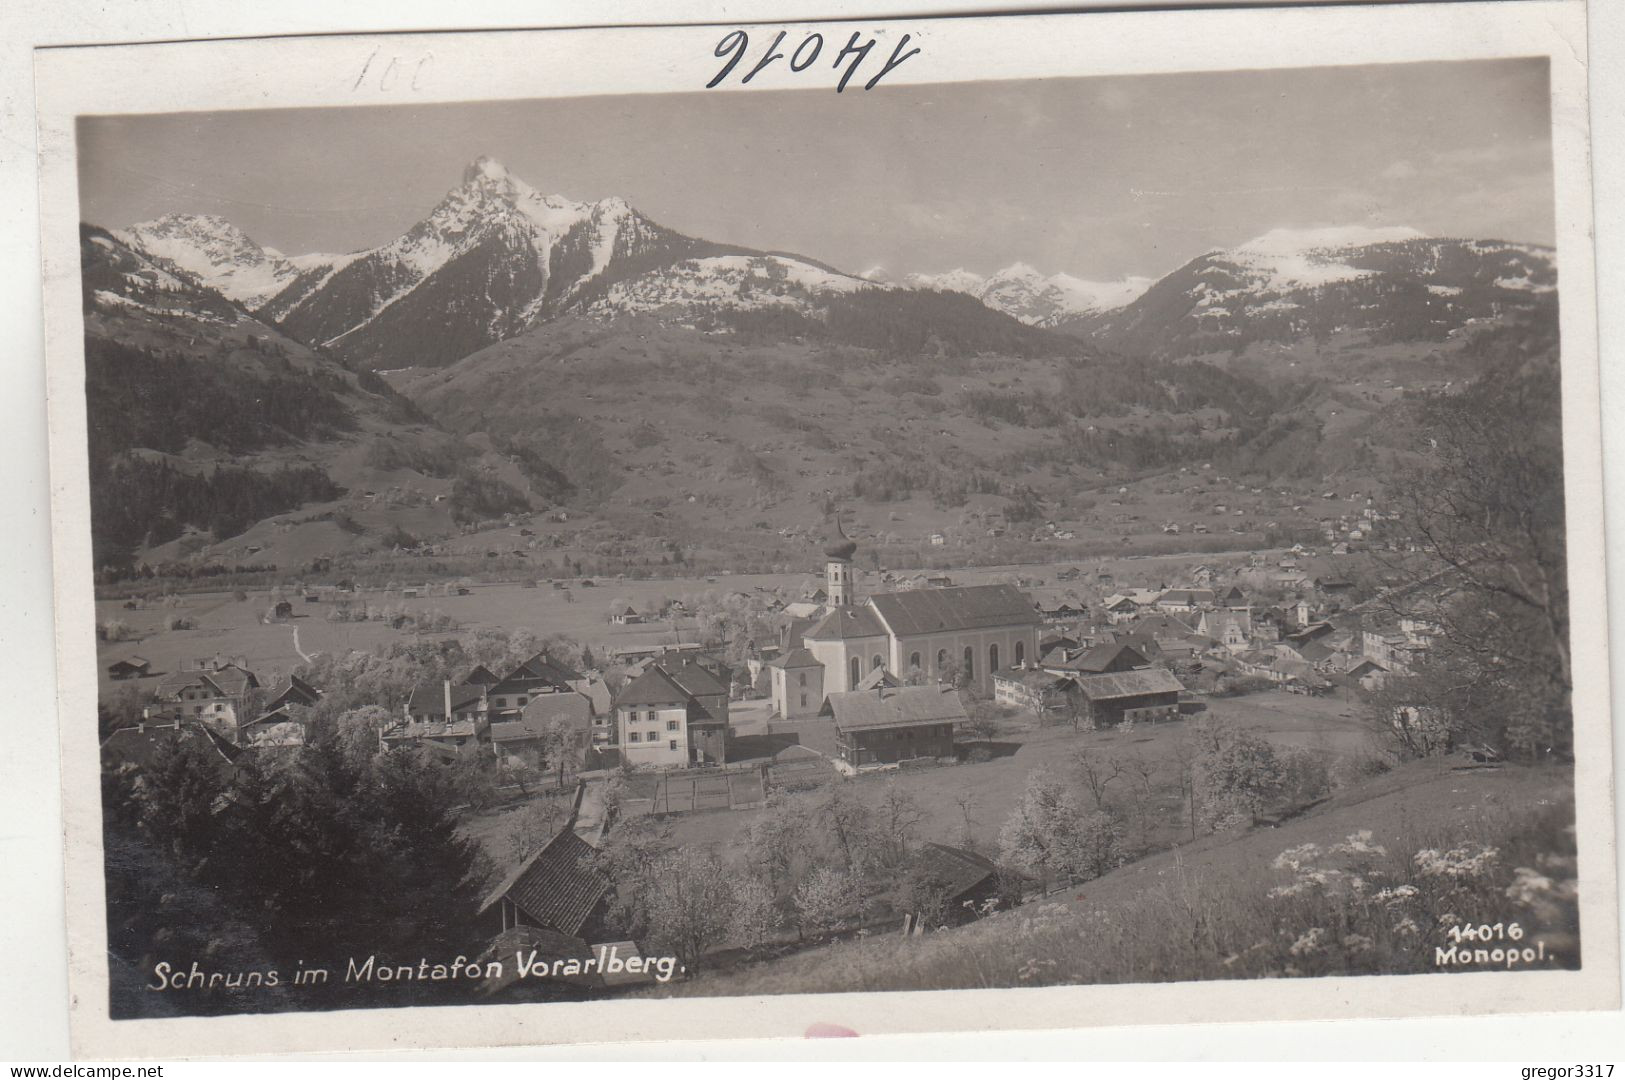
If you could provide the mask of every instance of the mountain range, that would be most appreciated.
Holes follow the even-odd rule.
[[[889,508],[889,517],[939,529],[979,498],[1023,515],[1074,508],[1082,482],[1110,484],[1206,462],[1271,483],[1361,469],[1369,488],[1386,451],[1402,442],[1405,387],[1444,391],[1508,351],[1553,351],[1557,278],[1550,248],[1492,240],[1435,238],[1401,227],[1276,230],[1232,249],[1205,253],[1159,279],[1098,283],[1017,264],[991,275],[849,273],[809,257],[690,237],[652,221],[618,197],[582,202],[541,192],[482,157],[426,216],[396,239],[360,253],[289,255],[260,245],[224,218],[178,214],[111,232],[86,225],[82,251],[98,560],[267,557],[282,565],[457,533],[507,515],[568,507],[574,544],[645,560],[670,541],[719,552],[765,551],[759,532],[781,533],[826,498]]]

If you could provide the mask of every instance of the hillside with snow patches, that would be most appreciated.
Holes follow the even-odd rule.
[[[724,255],[684,261],[611,285],[600,298],[585,306],[583,314],[596,319],[642,314],[674,316],[697,315],[721,309],[748,310],[777,306],[790,308],[805,314],[813,313],[819,296],[876,288],[871,282],[783,256]]]
[[[1235,248],[1207,253],[1157,281],[1139,297],[1120,309],[1059,325],[1118,352],[1162,358],[1242,352],[1256,345],[1281,346],[1337,338],[1379,344],[1403,342],[1441,343],[1477,324],[1535,313],[1549,315],[1554,307],[1557,284],[1554,251],[1546,247],[1497,241],[1429,237],[1411,228],[1275,230]]]
[[[985,277],[961,268],[939,274],[909,273],[898,284],[907,288],[966,293],[993,309],[1010,315],[1029,325],[1052,328],[1076,319],[1120,308],[1140,296],[1155,280],[1147,277],[1131,277],[1115,282],[1088,281],[1062,272],[1047,276],[1027,264],[1019,262]],[[861,276],[878,283],[891,281],[883,269],[876,266]]]

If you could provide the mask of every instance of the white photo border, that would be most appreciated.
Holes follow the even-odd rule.
[[[744,87],[734,78],[707,92],[718,40],[734,25],[308,37],[45,49],[36,56],[42,239],[72,1036],[77,1057],[162,1057],[744,1037],[798,1037],[819,1020],[869,1034],[1126,1025],[1178,1018],[1187,1023],[1544,1012],[1618,1007],[1619,965],[1606,596],[1594,584],[1604,580],[1601,447],[1584,6],[1582,0],[1530,0],[1520,3],[1469,3],[901,19],[751,27],[753,41],[817,30],[836,42],[857,30],[886,52],[907,33],[922,54],[888,74],[885,85],[1545,56],[1550,60],[1571,607],[1580,888],[1584,959],[1581,971],[1367,977],[733,998],[726,1010],[703,998],[393,1009],[119,1021],[109,1020],[98,747],[95,738],[95,654],[80,293],[75,118],[81,115],[380,105],[645,93],[740,93],[792,89],[835,91],[774,65]],[[358,78],[367,58],[433,55],[423,78],[384,83]],[[845,94],[861,109],[864,92],[854,85]]]

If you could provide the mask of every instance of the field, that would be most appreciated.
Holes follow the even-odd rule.
[[[918,840],[959,843],[967,827],[976,848],[995,851],[1000,829],[1020,798],[1030,772],[1047,766],[1073,777],[1073,756],[1081,749],[1108,766],[1111,759],[1128,765],[1136,758],[1146,763],[1150,793],[1131,769],[1106,786],[1106,800],[1129,822],[1129,844],[1141,849],[1164,847],[1188,836],[1184,822],[1175,756],[1194,719],[1127,730],[1077,733],[1068,726],[1038,726],[1032,716],[1007,721],[994,743],[991,761],[861,776],[854,781],[860,795],[877,799],[882,785],[897,784],[915,800],[924,814]],[[1305,746],[1334,762],[1355,762],[1370,750],[1371,732],[1348,705],[1331,699],[1267,692],[1212,703],[1211,713],[1237,725],[1252,728],[1279,747]],[[682,815],[669,818],[674,843],[732,846],[759,813],[755,811]]]
[[[242,657],[255,673],[287,672],[317,653],[376,649],[398,641],[419,639],[420,635],[394,629],[384,622],[338,622],[327,619],[332,601],[307,603],[290,587],[294,619],[266,624],[262,618],[273,603],[268,591],[251,591],[247,600],[235,600],[230,592],[178,593],[128,609],[122,599],[97,600],[98,623],[123,622],[130,633],[124,640],[97,642],[101,691],[124,685],[151,686],[151,679],[121,684],[109,680],[105,666],[123,656],[138,655],[151,662],[154,675],[177,669],[181,661],[219,655]],[[689,601],[738,591],[757,595],[777,593],[792,599],[822,582],[817,573],[792,573],[635,580],[604,579],[589,589],[573,578],[570,589],[526,588],[516,582],[470,584],[470,595],[403,597],[400,591],[367,590],[353,599],[410,612],[444,612],[454,623],[447,637],[485,627],[528,629],[540,637],[563,635],[590,646],[599,656],[614,648],[695,640],[693,621],[613,627],[606,618],[614,601],[644,609],[665,598]],[[955,584],[975,584],[1018,577],[1044,581],[1037,595],[1073,594],[1095,600],[1103,590],[1081,580],[1068,584],[1056,581],[1055,572],[1065,565],[1114,574],[1115,588],[1178,582],[1196,564],[1222,565],[1242,562],[1241,555],[1209,556],[1181,553],[1159,556],[1127,556],[1083,562],[990,566],[952,570]],[[860,589],[869,593],[886,588],[870,570],[860,577]],[[196,623],[192,629],[168,630],[168,621],[178,616]]]

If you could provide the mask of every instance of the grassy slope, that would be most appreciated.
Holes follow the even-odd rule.
[[[1411,854],[1423,847],[1447,848],[1476,838],[1513,838],[1523,824],[1571,805],[1572,776],[1566,769],[1453,770],[1439,762],[1418,762],[1344,790],[1313,811],[1278,827],[1208,837],[1132,864],[1073,889],[957,929],[909,940],[889,935],[847,941],[777,960],[708,975],[670,988],[675,995],[706,996],[1003,986],[1357,972],[1361,962],[1334,949],[1294,955],[1283,965],[1289,944],[1308,927],[1293,920],[1304,913],[1290,901],[1270,900],[1264,893],[1292,879],[1269,865],[1282,852],[1306,843],[1328,846],[1365,829],[1390,854],[1370,861],[1396,881],[1405,873]],[[1434,943],[1447,944],[1428,920],[1419,937],[1378,936],[1387,970],[1427,970]],[[1569,964],[1575,961],[1574,943],[1559,918],[1546,928],[1549,943]],[[1505,843],[1500,878],[1509,878],[1512,863],[1535,855],[1525,837],[1522,843]],[[1480,896],[1507,919],[1520,913],[1499,899],[1499,879]],[[1455,899],[1456,909],[1474,918],[1470,897]],[[1525,913],[1526,926],[1540,922],[1533,913]]]

